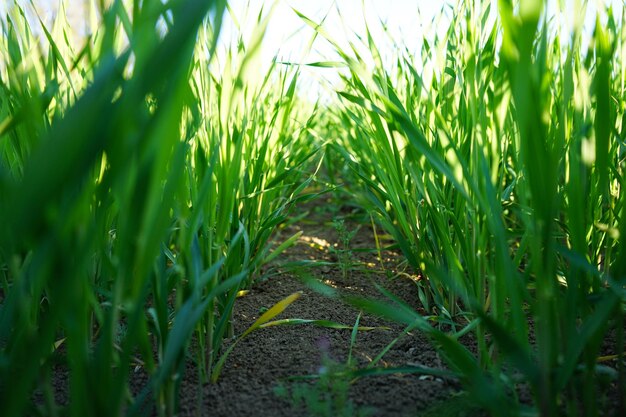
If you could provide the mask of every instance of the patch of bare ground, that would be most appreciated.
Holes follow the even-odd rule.
[[[389,251],[378,253],[372,227],[364,218],[357,222],[349,220],[349,212],[333,212],[325,208],[326,202],[319,201],[305,207],[309,212],[303,220],[289,226],[282,233],[287,237],[301,229],[303,233],[297,244],[281,257],[280,264],[302,261],[324,262],[305,266],[305,270],[279,272],[255,284],[247,295],[237,300],[235,308],[235,334],[240,334],[254,322],[263,311],[294,292],[301,291],[302,295],[280,317],[331,321],[351,326],[360,312],[341,301],[318,294],[303,283],[301,275],[310,275],[342,292],[354,295],[384,299],[374,284],[384,286],[416,309],[420,308],[414,281],[409,273],[399,274],[396,269],[403,259],[399,254]],[[288,387],[302,382],[292,381],[292,377],[317,374],[328,356],[336,363],[346,363],[351,341],[351,329],[334,329],[310,325],[265,328],[251,334],[240,342],[229,357],[218,382],[204,385],[200,390],[195,383],[195,371],[190,368],[182,389],[182,416],[308,416],[306,407],[296,407],[291,399],[275,395],[276,386]],[[456,397],[460,388],[456,381],[428,376],[393,374],[382,376],[361,377],[352,382],[348,389],[349,398],[356,410],[366,410],[372,416],[416,416],[437,402]],[[403,331],[404,327],[364,313],[359,325],[378,328],[358,333],[352,354],[359,367],[365,367],[391,342]],[[418,365],[444,369],[442,361],[423,335],[412,332],[393,345],[378,364],[381,368]],[[351,265],[344,277],[341,266],[342,238],[333,220],[344,217],[347,232],[358,230],[350,241],[348,259]]]

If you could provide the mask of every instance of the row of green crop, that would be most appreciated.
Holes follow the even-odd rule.
[[[453,326],[447,333],[407,306],[352,299],[355,305],[417,328],[429,335],[452,369],[464,380],[473,398],[495,416],[517,415],[524,410],[543,415],[597,415],[603,406],[598,392],[607,376],[622,397],[626,393],[624,362],[624,283],[626,279],[625,162],[625,94],[624,47],[626,40],[624,16],[614,16],[612,9],[600,10],[588,51],[583,49],[584,32],[579,21],[568,34],[548,16],[545,2],[501,0],[495,24],[490,17],[492,2],[457,2],[446,34],[424,42],[421,53],[413,57],[398,44],[393,69],[383,63],[371,32],[351,50],[343,50],[330,38],[349,69],[328,133],[334,140],[334,158],[347,163],[330,163],[363,205],[395,240],[411,266],[427,278],[420,282],[419,297],[435,322]],[[608,331],[614,331],[617,371],[598,362],[602,342]],[[531,387],[534,403],[531,409],[517,399],[516,389],[522,382]],[[470,330],[477,337],[477,358],[458,339]],[[304,19],[323,36],[329,37],[315,22]],[[586,16],[586,2],[573,14]]]
[[[393,70],[385,65],[370,32],[364,39],[365,51],[356,46],[347,52],[330,38],[349,70],[337,102],[320,115],[297,98],[298,67],[271,67],[257,83],[247,77],[268,21],[261,14],[252,38],[225,52],[220,66],[213,58],[226,1],[114,2],[109,9],[95,6],[102,19],[83,49],[73,50],[71,28],[61,13],[52,29],[42,28],[43,40],[34,35],[22,9],[15,7],[4,20],[0,56],[0,415],[134,415],[155,404],[159,415],[175,415],[185,356],[190,352],[203,380],[216,380],[228,352],[221,349],[223,337],[232,334],[231,318],[237,292],[249,285],[256,271],[297,239],[295,235],[270,253],[269,239],[295,203],[307,198],[308,170],[321,145],[312,138],[327,136],[329,169],[391,235],[415,272],[420,271],[419,297],[430,316],[422,316],[405,304],[349,299],[355,305],[426,332],[473,397],[493,415],[541,414],[598,415],[602,406],[598,394],[607,378],[624,395],[624,281],[626,277],[624,207],[624,18],[606,10],[607,23],[597,24],[588,50],[583,50],[583,30],[578,23],[569,34],[547,19],[543,2],[501,0],[495,24],[489,17],[491,2],[457,2],[446,34],[425,43],[418,57],[398,50]],[[70,370],[69,411],[54,402],[53,371],[59,360]],[[129,394],[129,370],[139,363],[149,376],[149,384],[135,397]],[[613,331],[616,370],[599,362],[601,343]],[[515,397],[521,383],[530,386],[535,404],[523,404]],[[478,355],[474,356],[459,340],[467,332],[474,332]],[[323,37],[329,37],[322,27],[301,15]]]
[[[175,0],[164,2],[113,1],[109,8],[88,3],[101,18],[82,49],[73,50],[72,29],[61,12],[52,28],[41,27],[42,37],[33,34],[32,23],[17,2],[4,19],[0,47],[0,216],[0,412],[2,416],[71,414],[108,416],[143,413],[155,404],[159,415],[175,415],[187,351],[198,366],[201,380],[216,380],[225,358],[221,349],[224,337],[232,334],[233,303],[239,291],[249,285],[256,270],[295,241],[296,235],[271,252],[269,241],[275,229],[283,222],[308,183],[302,173],[317,156],[312,137],[315,109],[302,106],[295,95],[298,71],[272,67],[258,83],[246,79],[247,66],[258,50],[267,21],[259,19],[254,35],[227,52],[221,66],[213,59],[226,1],[194,2]],[[59,360],[69,371],[69,410],[55,403],[54,366]],[[134,397],[130,396],[129,371],[139,363],[149,376],[148,385]]]

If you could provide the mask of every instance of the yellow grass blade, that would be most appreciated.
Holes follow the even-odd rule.
[[[286,308],[301,296],[302,292],[298,291],[290,295],[282,300],[278,302],[269,309],[263,314],[242,334],[241,339],[253,331],[257,329],[263,324],[271,320],[286,309]]]

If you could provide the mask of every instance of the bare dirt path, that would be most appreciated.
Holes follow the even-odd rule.
[[[346,363],[351,341],[351,329],[334,329],[310,325],[263,328],[242,340],[231,354],[217,383],[203,386],[201,396],[191,369],[181,391],[182,416],[272,416],[345,415],[408,416],[422,415],[431,405],[456,398],[459,387],[457,383],[427,376],[392,374],[386,376],[364,377],[350,383],[346,380],[336,381],[330,393],[314,380],[294,381],[290,377],[317,374],[323,366],[341,366]],[[391,252],[383,252],[384,272],[377,253],[373,230],[365,218],[355,222],[349,211],[334,212],[330,201],[322,197],[302,208],[309,213],[300,221],[286,228],[282,235],[289,236],[301,229],[303,233],[297,244],[281,256],[281,263],[299,261],[325,261],[333,264],[306,268],[306,272],[339,290],[361,295],[380,297],[373,283],[381,283],[418,310],[419,306],[414,282],[407,278],[390,279],[402,258]],[[239,299],[235,307],[235,334],[240,334],[257,319],[263,310],[296,291],[302,291],[302,296],[283,313],[280,318],[328,320],[352,326],[360,312],[338,300],[327,298],[311,290],[292,271],[278,274],[255,284],[247,295]],[[405,336],[386,353],[378,365],[388,367],[415,365],[443,368],[442,361],[421,334],[411,333]],[[359,325],[388,328],[358,332],[352,355],[360,367],[364,367],[403,331],[402,327],[375,317],[363,315]],[[350,241],[348,252],[338,252],[330,247],[343,248],[342,238],[346,236],[333,221],[346,217],[344,226],[347,233],[359,229]],[[316,413],[314,399],[323,396],[336,402],[333,409]],[[345,255],[353,265],[344,278],[339,258]],[[312,400],[308,407],[294,401],[293,390]],[[279,396],[276,392],[280,385],[286,395]],[[349,395],[345,400],[341,396],[343,391]]]

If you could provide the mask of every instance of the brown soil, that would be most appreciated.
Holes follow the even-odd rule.
[[[181,402],[182,416],[304,416],[311,415],[304,406],[297,407],[292,398],[277,395],[274,390],[281,385],[289,392],[305,383],[292,377],[317,374],[322,366],[329,364],[324,359],[326,355],[336,363],[345,365],[351,342],[351,329],[333,329],[311,325],[299,325],[265,328],[251,334],[240,342],[230,355],[218,382],[199,388],[192,369],[183,383]],[[332,219],[350,217],[348,212],[332,213],[323,200],[306,207],[309,211],[306,219],[284,229],[281,233],[285,238],[302,229],[303,234],[298,243],[281,257],[280,263],[305,260],[326,261],[334,264],[307,268],[305,272],[340,290],[354,295],[383,298],[373,284],[382,284],[414,308],[419,309],[413,277],[406,273],[392,280],[402,259],[397,253],[386,251],[382,254],[386,272],[381,267],[371,226],[362,225],[350,242],[352,267],[344,279],[336,254],[328,246],[342,246]],[[455,381],[428,376],[395,374],[386,376],[362,377],[349,386],[349,398],[355,408],[353,415],[360,411],[376,416],[416,416],[440,402],[459,398],[460,385]],[[249,294],[239,299],[235,307],[235,334],[243,333],[262,313],[262,308],[267,308],[296,291],[302,291],[302,296],[282,313],[281,318],[328,320],[352,326],[360,312],[338,300],[325,297],[308,288],[299,277],[304,274],[292,272],[280,273],[254,285]],[[441,359],[423,336],[417,333],[408,333],[388,351],[377,365],[384,367],[415,365],[444,368]],[[359,325],[381,328],[358,333],[352,356],[363,368],[403,331],[402,326],[363,314]],[[358,229],[357,223],[348,219],[345,224],[348,231]],[[338,416],[339,409],[330,414]]]

